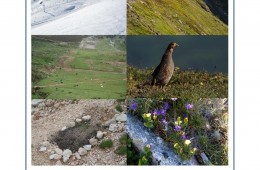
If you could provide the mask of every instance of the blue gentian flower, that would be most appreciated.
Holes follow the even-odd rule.
[[[165,101],[163,109],[164,108],[166,110],[170,108],[170,105],[166,102]]]
[[[180,138],[182,139],[180,140],[185,140],[186,138],[186,137],[185,133],[183,133]]]
[[[164,109],[160,109],[159,113],[157,113],[163,116],[167,115],[166,114],[166,110]]]
[[[167,123],[166,119],[162,119],[161,124],[162,122],[165,126]]]
[[[135,102],[133,102],[132,104],[131,102],[130,109],[131,110],[136,111],[138,106],[139,105]]]
[[[186,104],[185,106],[187,110],[191,110],[193,108],[193,104]]]
[[[177,133],[178,132],[181,130],[181,126],[177,125],[176,124],[174,129]]]

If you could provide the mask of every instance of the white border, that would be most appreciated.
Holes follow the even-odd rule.
[[[229,49],[229,66],[228,64],[229,70],[229,109],[229,166],[162,166],[149,166],[145,167],[135,166],[89,166],[50,166],[32,166],[31,163],[31,24],[30,26],[31,20],[31,12],[30,14],[31,5],[30,0],[27,0],[27,170],[56,170],[79,170],[97,168],[101,168],[105,167],[108,170],[118,170],[122,168],[129,169],[134,168],[141,169],[149,169],[150,170],[162,168],[167,169],[177,168],[181,170],[185,170],[189,169],[196,170],[208,170],[206,169],[215,170],[233,170],[233,1],[229,1],[229,26],[228,24],[229,32],[229,43],[228,41]]]

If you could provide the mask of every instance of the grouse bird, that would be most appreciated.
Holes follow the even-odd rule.
[[[163,56],[162,57],[160,64],[158,65],[152,74],[153,79],[151,84],[154,85],[158,85],[162,87],[164,87],[170,80],[173,74],[174,70],[174,65],[172,57],[173,50],[178,46],[179,46],[177,43],[173,42],[171,42],[168,46]]]

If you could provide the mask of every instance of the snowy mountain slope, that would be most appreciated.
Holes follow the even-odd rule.
[[[42,0],[32,0],[32,34],[35,35],[87,35],[105,35],[126,34],[126,0],[44,0],[42,3]]]
[[[46,22],[56,19],[64,15],[75,11],[83,7],[84,6],[88,6],[92,4],[97,3],[102,0],[32,0],[31,13],[32,22],[32,26],[33,26]]]

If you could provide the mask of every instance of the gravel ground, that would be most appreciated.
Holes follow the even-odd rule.
[[[126,109],[125,103],[120,103],[122,107],[123,109],[122,113],[121,113],[115,109],[119,102],[115,100],[46,100],[32,100],[32,117],[31,121],[32,125],[31,133],[32,139],[31,147],[32,161],[32,165],[126,165],[126,155],[118,155],[114,153],[116,149],[120,144],[118,139],[125,133],[125,122],[119,122],[114,120],[118,115],[125,113]],[[97,146],[92,146],[92,150],[88,151],[86,155],[81,156],[81,159],[77,159],[74,154],[70,158],[67,162],[63,162],[63,159],[50,160],[51,153],[53,155],[54,149],[58,146],[50,140],[64,127],[68,127],[72,123],[78,118],[83,118],[81,117],[85,115],[91,115],[90,125],[98,125],[104,127],[102,130],[105,134],[103,138],[98,140],[98,144],[105,139],[112,139],[113,143],[113,147],[109,149],[102,149]],[[124,128],[118,128],[115,132],[110,131],[108,127],[110,123],[106,126],[102,126],[111,120],[113,120],[115,124],[120,126]],[[49,141],[50,143],[46,150],[42,151],[38,151],[41,149],[41,144],[45,141]]]

